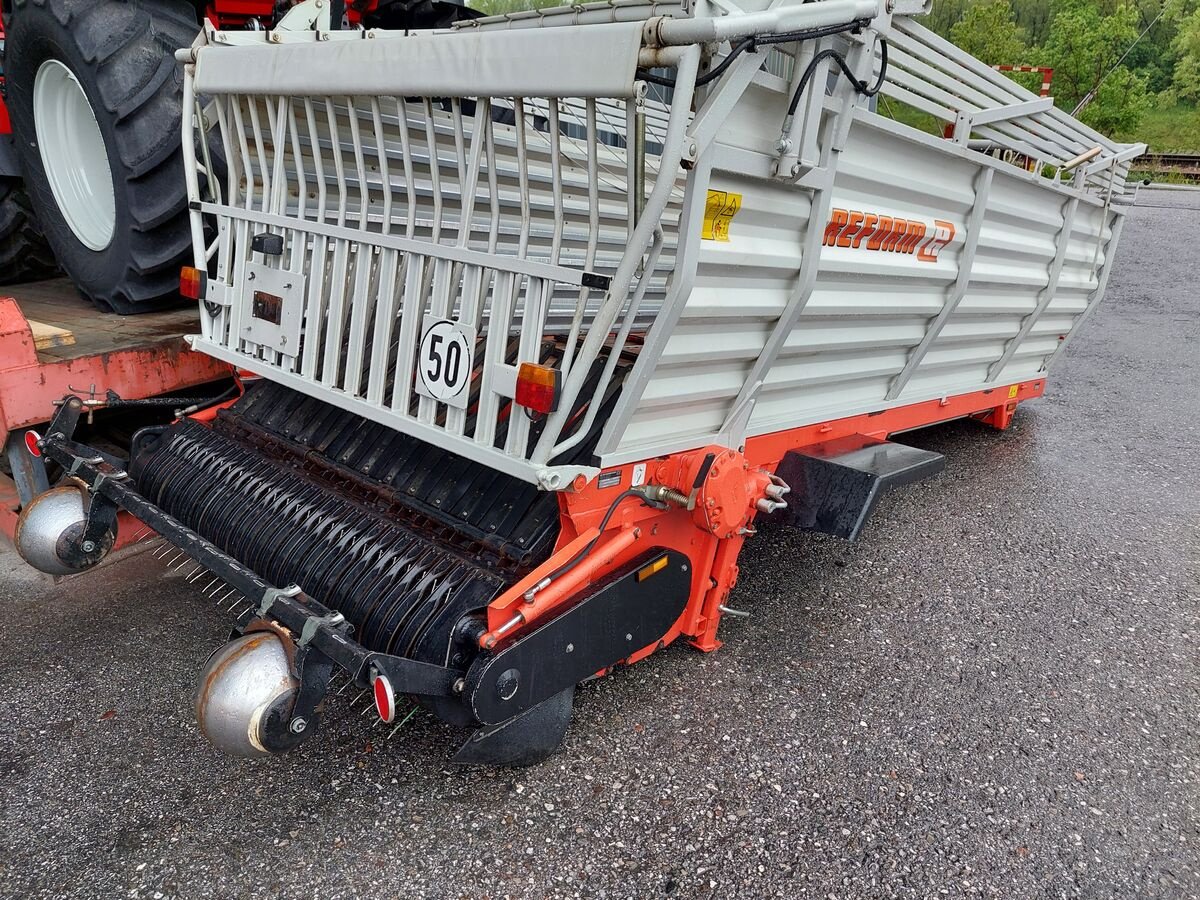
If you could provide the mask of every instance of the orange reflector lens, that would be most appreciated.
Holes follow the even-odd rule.
[[[547,414],[557,409],[559,396],[558,371],[552,368],[531,363],[522,363],[518,370],[515,397],[515,402],[519,405],[537,412]]]
[[[386,676],[377,674],[372,679],[372,686],[375,704],[380,718],[384,723],[390,723],[395,718],[395,695],[389,680]]]
[[[645,566],[637,572],[636,581],[641,582],[665,569],[668,563],[668,557],[665,555]]]
[[[42,454],[39,444],[41,440],[40,436],[36,431],[30,430],[25,432],[24,439],[25,445],[29,453],[36,458],[40,458]]]
[[[193,267],[182,267],[180,277],[180,294],[188,299],[197,300],[203,299],[206,289],[207,273]]]

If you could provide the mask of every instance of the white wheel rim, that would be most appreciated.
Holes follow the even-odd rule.
[[[116,217],[113,178],[103,138],[90,102],[74,74],[59,60],[49,59],[40,65],[34,81],[33,106],[36,135],[43,167],[56,202],[65,220],[79,241],[94,252],[104,250],[111,242],[115,231]]]

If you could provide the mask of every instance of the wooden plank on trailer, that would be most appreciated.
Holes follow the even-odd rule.
[[[30,319],[27,320],[34,338],[35,348],[40,351],[55,347],[71,346],[77,342],[74,333],[70,330]]]

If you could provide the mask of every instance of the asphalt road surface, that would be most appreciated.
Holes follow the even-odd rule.
[[[562,751],[540,767],[516,772],[449,768],[450,734],[428,715],[416,715],[393,737],[341,701],[318,736],[292,757],[246,762],[219,756],[199,735],[189,708],[196,672],[228,631],[223,617],[145,553],[55,588],[26,576],[11,553],[0,562],[0,892],[9,897],[814,897],[1194,897],[1200,894],[1198,805],[1200,578],[1200,266],[1200,194],[1152,192],[1132,215],[1107,300],[1051,379],[1046,399],[1024,405],[1009,433],[961,422],[924,432],[915,442],[947,454],[947,472],[886,500],[857,545],[776,530],[749,543],[734,601],[753,618],[723,624],[724,649],[707,656],[680,646],[578,692],[574,723]]]

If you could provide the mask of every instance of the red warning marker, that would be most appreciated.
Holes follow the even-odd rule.
[[[27,450],[34,458],[39,458],[43,455],[39,446],[41,437],[36,431],[30,430],[25,432],[24,436],[24,440]]]
[[[392,722],[396,711],[394,691],[387,676],[377,674],[372,677],[372,685],[375,703],[380,719],[386,723]]]

